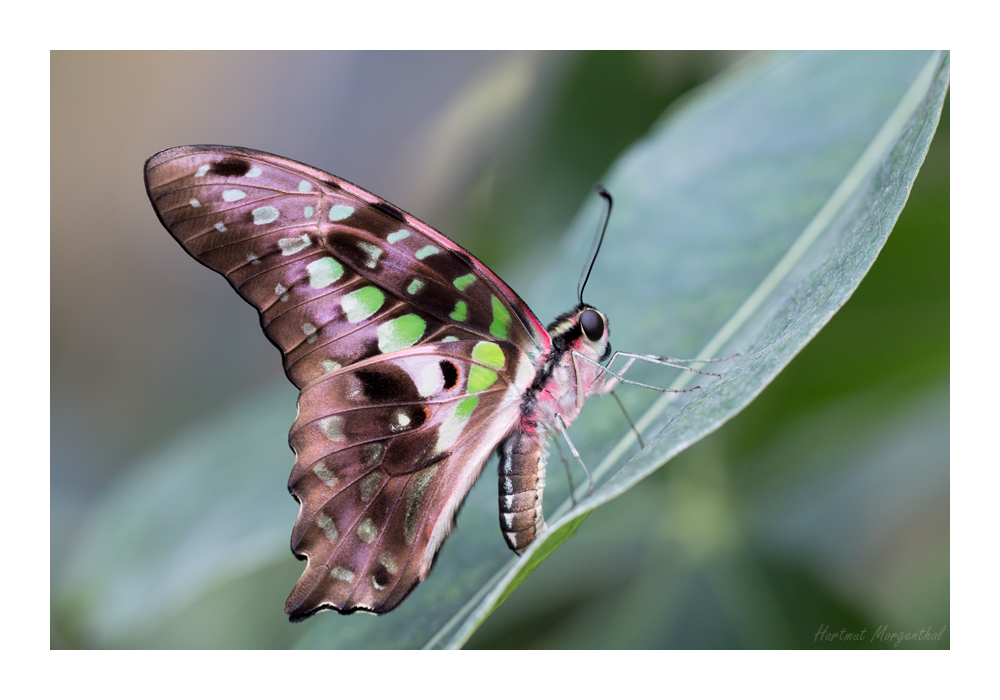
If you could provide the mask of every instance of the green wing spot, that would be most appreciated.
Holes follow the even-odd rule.
[[[426,330],[426,321],[416,314],[408,314],[388,321],[378,326],[378,345],[381,353],[389,353],[409,347],[417,343]]]
[[[490,369],[474,364],[470,366],[467,384],[467,391],[470,393],[478,393],[487,389],[495,383],[498,377],[497,373]]]
[[[416,251],[415,256],[418,260],[422,260],[441,251],[438,248],[432,245],[427,245]]]
[[[405,239],[410,235],[409,231],[400,229],[398,232],[390,233],[387,237],[387,239],[390,244],[394,244],[401,240]]]
[[[510,316],[508,310],[496,296],[492,296],[493,318],[493,322],[490,328],[490,333],[496,337],[502,339],[508,339],[508,328],[510,320]]]
[[[381,308],[385,301],[384,294],[377,287],[367,286],[344,296],[341,301],[341,305],[345,312],[349,322],[356,323],[364,320],[372,316]]]
[[[469,418],[479,402],[479,396],[469,396],[462,400],[455,409],[455,417],[461,420],[464,420]]]
[[[341,264],[331,257],[325,257],[310,263],[306,266],[309,277],[310,285],[315,289],[320,289],[331,285],[342,277],[344,273],[344,269]]]
[[[454,280],[454,285],[458,290],[463,291],[477,279],[474,274],[470,273]]]
[[[448,316],[457,322],[465,322],[467,319],[467,304],[463,301],[458,301],[453,312]]]
[[[502,350],[498,344],[485,341],[477,343],[472,352],[472,356],[473,360],[497,369],[502,369],[505,364],[505,358]]]

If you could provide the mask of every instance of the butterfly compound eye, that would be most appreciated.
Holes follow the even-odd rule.
[[[596,311],[592,309],[587,309],[580,316],[579,322],[585,334],[590,341],[595,342],[601,339],[604,333],[605,326],[604,321],[600,314]]]

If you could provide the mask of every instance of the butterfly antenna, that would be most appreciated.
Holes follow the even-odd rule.
[[[591,251],[589,264],[584,275],[582,272],[578,287],[578,300],[581,305],[583,304],[583,291],[586,285],[600,249],[609,220],[613,202],[612,197],[608,191],[600,184],[596,184],[595,188],[600,196],[606,200],[608,206],[603,225],[600,230],[596,235]]]

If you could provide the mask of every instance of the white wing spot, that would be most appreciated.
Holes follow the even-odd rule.
[[[378,562],[391,574],[397,574],[398,568],[390,552],[382,552],[378,558]]]
[[[305,218],[310,218],[313,216],[314,212],[314,207],[310,206],[306,206],[304,209],[304,214]]]
[[[507,477],[504,482],[504,487],[507,494],[513,494],[513,485],[511,479]]]
[[[516,539],[517,535],[514,533],[507,532],[505,535],[511,544],[515,546],[516,548],[517,544]]]
[[[287,256],[295,254],[306,248],[311,244],[311,240],[307,234],[304,233],[298,237],[280,239],[278,243],[283,255]]]
[[[505,505],[507,509],[508,509],[512,508],[513,504],[513,496],[509,495],[508,495],[504,497],[505,499]]]
[[[353,581],[355,577],[354,572],[342,566],[336,566],[330,570],[330,576],[335,579],[349,583]]]
[[[317,338],[316,333],[316,327],[309,322],[302,324],[301,328],[303,332],[307,337],[306,339],[308,343],[312,343],[316,342]]]
[[[309,181],[301,180],[298,184],[297,188],[299,192],[308,192],[312,190],[312,185]]]
[[[411,419],[405,410],[399,410],[395,415],[395,423],[392,427],[393,430],[401,430],[407,428],[411,422]]]
[[[418,260],[422,260],[441,251],[438,248],[432,245],[427,245],[416,251],[415,256]]]
[[[365,264],[368,268],[373,269],[376,267],[378,259],[384,251],[376,245],[363,241],[358,241],[357,246],[367,255],[368,259]]]
[[[224,232],[227,230],[224,224],[220,222],[215,224],[215,229],[219,231],[220,232]]]
[[[195,177],[201,177],[205,175],[208,171],[210,169],[210,165],[206,164],[199,167],[194,176]]]
[[[445,343],[453,342],[457,342],[459,340],[456,336],[450,335],[442,339],[440,342]]]
[[[345,205],[334,205],[329,212],[329,217],[330,221],[339,221],[348,218],[354,211],[353,207]]]
[[[396,232],[391,233],[387,236],[387,240],[390,244],[394,244],[398,242],[407,238],[410,234],[410,232],[406,230],[400,230]]]
[[[333,372],[340,369],[341,365],[337,362],[333,360],[323,360],[321,364],[323,368],[326,372]]]
[[[377,529],[371,518],[365,518],[358,527],[357,533],[362,542],[369,543],[374,540],[378,533]]]
[[[332,487],[337,483],[337,477],[327,468],[323,462],[319,462],[314,466],[313,471],[327,486]]]
[[[260,261],[254,253],[249,252],[246,254],[246,258],[249,263],[253,265],[259,265]]]
[[[252,210],[252,213],[255,225],[259,225],[271,223],[279,218],[280,214],[278,209],[272,206],[266,206]]]
[[[361,480],[359,486],[359,490],[362,501],[366,502],[371,499],[382,482],[384,473],[380,469],[372,472]]]
[[[407,288],[407,292],[412,295],[418,293],[425,285],[424,281],[419,279],[414,279]]]
[[[230,190],[225,190],[223,193],[223,199],[227,202],[232,202],[240,200],[246,197],[247,193],[241,190],[232,189]]]
[[[258,177],[263,173],[259,167],[253,166],[245,175],[245,177],[252,178]]]
[[[381,461],[384,455],[384,444],[380,442],[375,442],[364,446],[362,450],[364,459],[364,464],[370,467],[377,466]]]
[[[444,386],[444,378],[438,362],[427,362],[425,361],[420,363],[412,377],[413,378],[419,394],[425,398],[434,394],[442,390]]]
[[[342,442],[344,438],[342,430],[343,424],[343,417],[338,415],[324,418],[319,421],[321,431],[326,438],[332,442]]]
[[[275,290],[275,294],[279,296],[283,294],[287,291],[287,288],[282,285],[280,283],[276,285]]]
[[[513,526],[513,514],[509,513],[505,513],[504,516],[506,523],[507,528],[512,528]]]
[[[317,525],[323,530],[330,541],[336,541],[339,535],[335,524],[331,518],[323,514],[319,514],[316,519]]]
[[[189,200],[189,202],[190,206],[196,208],[201,206],[201,205],[198,199],[193,198]]]

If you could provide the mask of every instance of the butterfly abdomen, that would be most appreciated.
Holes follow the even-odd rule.
[[[529,431],[517,429],[502,444],[500,449],[499,478],[499,497],[500,525],[509,547],[519,555],[545,528],[542,506],[542,496],[545,484],[546,450],[547,436],[536,430]]]

